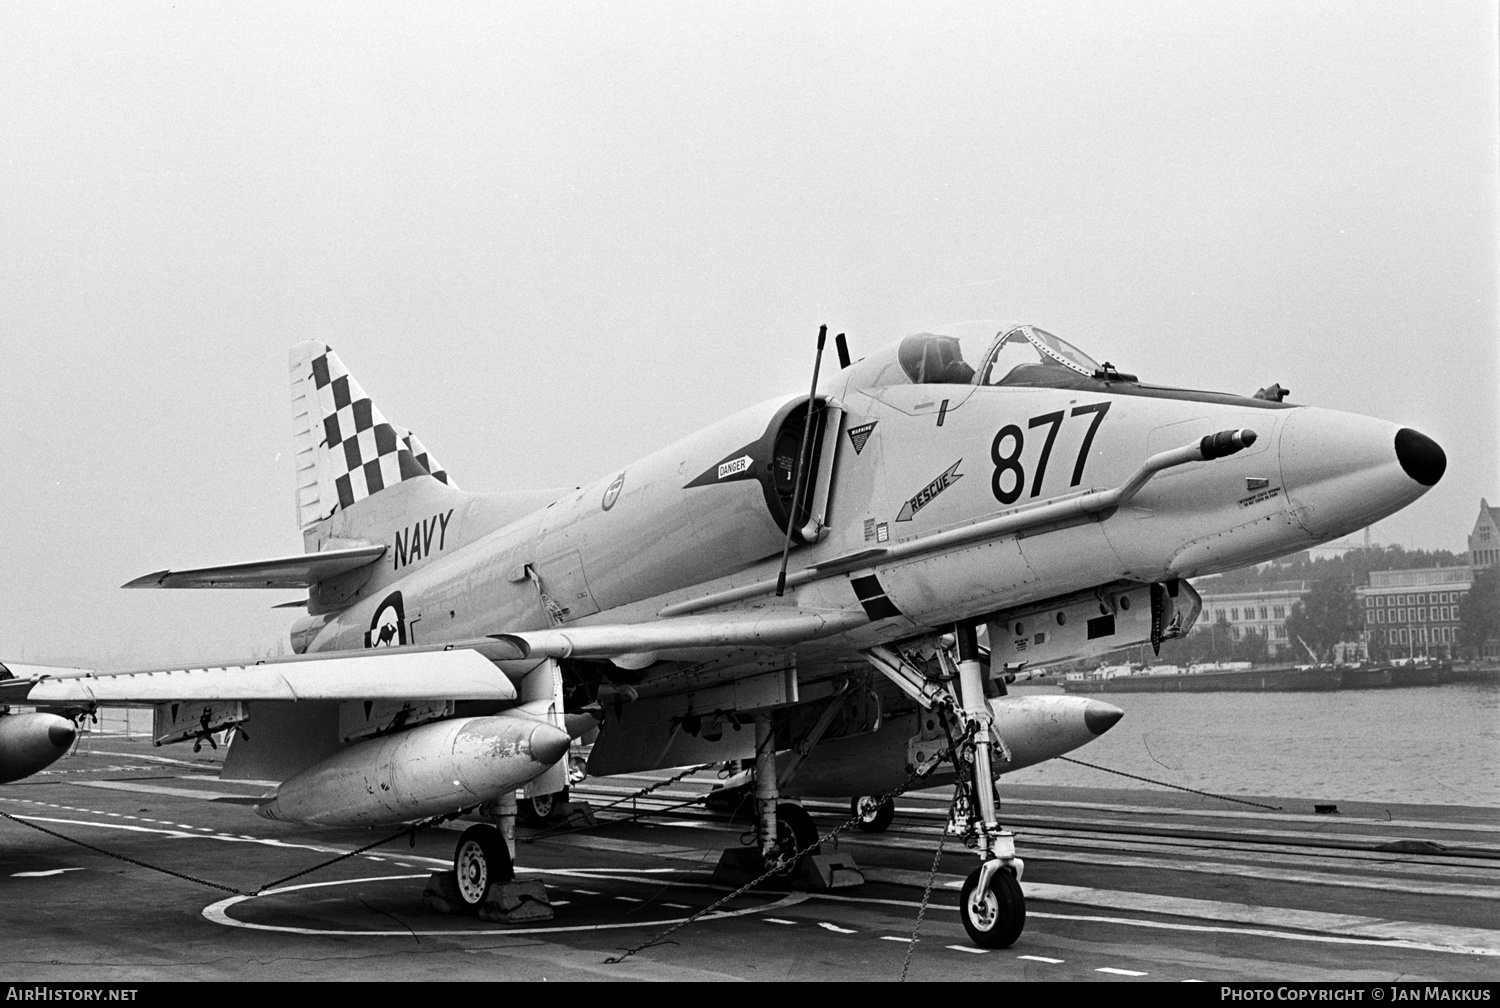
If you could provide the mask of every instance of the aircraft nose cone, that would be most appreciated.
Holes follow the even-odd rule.
[[[1410,428],[1401,428],[1395,436],[1395,452],[1402,469],[1414,480],[1424,486],[1431,487],[1440,480],[1446,470],[1446,455],[1440,446],[1430,438]]]
[[[56,723],[50,724],[47,729],[48,740],[56,748],[65,750],[73,744],[76,736],[76,728],[72,723],[59,718]]]
[[[531,732],[529,737],[532,759],[538,763],[549,766],[559,761],[567,754],[571,741],[567,732],[549,724],[539,723]]]
[[[1113,705],[1099,700],[1090,700],[1084,711],[1084,723],[1089,732],[1095,736],[1101,735],[1112,727],[1123,717],[1124,711]]]

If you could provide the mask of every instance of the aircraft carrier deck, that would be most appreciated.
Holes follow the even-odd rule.
[[[436,913],[420,899],[427,873],[449,867],[456,832],[437,828],[345,860],[250,899],[208,887],[193,878],[248,892],[379,838],[361,830],[320,830],[261,820],[245,807],[212,799],[257,794],[255,786],[217,781],[218,756],[96,734],[42,775],[0,787],[0,812],[185,877],[175,877],[0,819],[0,904],[4,909],[0,981],[114,983],[168,980],[898,980],[909,951],[911,980],[1487,982],[1500,966],[1500,809],[1343,803],[1336,814],[1316,814],[1308,802],[1264,797],[1277,812],[1164,790],[1006,787],[1002,821],[1017,831],[1029,911],[1026,930],[1012,949],[987,951],[973,947],[958,920],[957,888],[976,860],[949,842],[915,948],[911,942],[946,807],[940,791],[907,794],[888,832],[839,836],[839,851],[852,853],[868,879],[863,886],[826,891],[755,890],[619,964],[603,962],[726,895],[709,880],[722,848],[739,845],[745,827],[695,805],[630,823],[615,817],[689,801],[717,782],[706,772],[600,814],[597,828],[549,836],[518,830],[521,875],[545,880],[556,916],[543,926],[509,927]],[[669,775],[591,780],[574,793],[599,807]],[[848,818],[842,802],[807,802],[822,831]]]

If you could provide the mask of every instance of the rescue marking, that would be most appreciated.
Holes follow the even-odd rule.
[[[916,513],[930,503],[940,494],[964,476],[956,471],[962,463],[961,458],[933,480],[903,505],[895,521],[911,521]]]
[[[1146,976],[1148,973],[1108,967],[1104,967],[1094,970],[1097,972],[1128,976]]]
[[[1030,955],[1020,955],[1015,958],[1026,960],[1037,961],[1050,964],[1062,964],[1064,960],[1040,956]]]
[[[833,932],[843,934],[853,934],[858,932],[856,930],[844,928],[828,922],[819,922],[820,927]]]
[[[762,919],[764,922],[783,925],[793,925],[798,922],[784,919],[767,917]]]
[[[945,948],[957,951],[978,954],[987,954],[991,950],[958,945],[950,945]]]

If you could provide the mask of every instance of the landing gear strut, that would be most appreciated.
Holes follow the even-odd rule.
[[[1025,901],[1019,882],[1025,864],[1015,855],[1014,834],[998,826],[991,759],[993,746],[1003,747],[1005,743],[991,732],[992,716],[983,693],[983,679],[975,628],[970,624],[954,625],[957,654],[958,715],[965,731],[953,755],[956,767],[961,771],[949,831],[962,833],[968,845],[981,856],[981,865],[968,877],[961,892],[960,909],[962,921],[971,939],[982,948],[1008,948],[1018,939],[1025,925]],[[963,780],[962,769],[970,769],[969,782]]]
[[[759,847],[766,868],[779,867],[778,874],[792,875],[801,864],[800,852],[818,839],[817,830],[809,814],[796,804],[780,802],[776,755],[772,719],[770,713],[756,713],[754,720],[757,757],[754,779]],[[815,846],[807,855],[819,853]]]

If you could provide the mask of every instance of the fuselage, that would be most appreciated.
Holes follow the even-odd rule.
[[[803,528],[807,508],[797,516],[790,568],[797,571],[845,560],[778,597],[759,591],[711,609],[784,606],[815,610],[866,610],[871,621],[818,642],[818,651],[865,648],[998,611],[1116,581],[1157,582],[1206,574],[1269,559],[1358,529],[1416,500],[1441,473],[1441,451],[1423,436],[1386,421],[1265,399],[1154,389],[1127,380],[1075,380],[1067,387],[895,382],[871,384],[867,365],[845,369],[820,401],[831,406],[809,479],[822,529]],[[799,431],[803,396],[786,396],[749,408],[547,504],[514,517],[473,495],[436,504],[396,533],[360,601],[344,611],[312,618],[299,629],[301,651],[367,647],[397,592],[403,625],[385,642],[425,644],[573,624],[645,622],[709,597],[775,579],[788,521],[788,431]],[[1183,465],[1160,474],[1118,510],[917,556],[885,561],[876,552],[967,525],[1120,485],[1150,456],[1232,428],[1255,431],[1254,444],[1229,457]],[[420,506],[417,484],[404,483],[383,494],[393,512]]]

